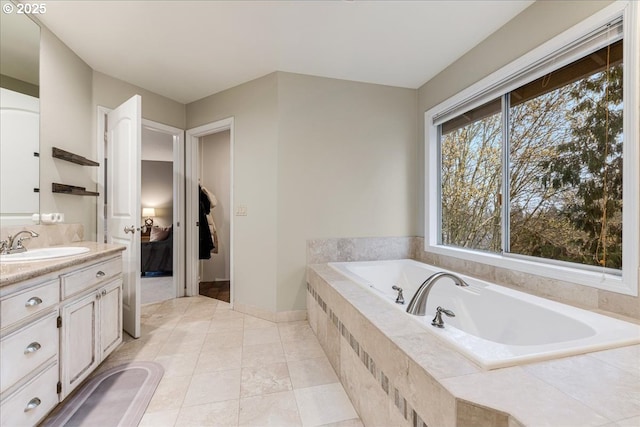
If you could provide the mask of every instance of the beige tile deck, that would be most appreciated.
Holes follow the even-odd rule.
[[[129,339],[105,361],[104,366],[110,366],[132,360],[154,360],[165,366],[165,374],[141,422],[141,426],[315,426],[327,425],[362,426],[360,420],[306,321],[275,323],[233,311],[227,303],[200,296],[167,301],[143,306],[142,324],[143,336],[137,340]]]

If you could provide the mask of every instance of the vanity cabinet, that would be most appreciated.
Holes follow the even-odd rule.
[[[122,341],[122,259],[120,253],[112,254],[108,256],[47,273],[37,277],[0,287],[0,426],[33,426],[42,421],[47,414],[88,376]]]
[[[21,425],[34,425],[58,404],[57,384],[59,375],[59,344],[57,323],[59,298],[59,281],[56,277],[13,285],[9,288],[0,289],[0,397],[0,425],[4,426]]]
[[[122,295],[121,258],[113,259],[60,276],[63,295],[76,293],[74,297],[69,297],[62,302],[60,311],[61,325],[61,346],[60,350],[61,366],[61,399],[63,399],[74,389],[122,342]]]

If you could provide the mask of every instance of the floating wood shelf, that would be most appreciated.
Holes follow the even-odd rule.
[[[75,154],[69,152],[56,147],[52,147],[52,157],[57,158],[67,161],[80,165],[85,166],[99,166],[99,163],[88,159],[82,156]]]
[[[52,193],[58,193],[74,195],[89,196],[99,196],[98,192],[87,191],[84,187],[73,186],[69,185],[56,183],[52,183]]]

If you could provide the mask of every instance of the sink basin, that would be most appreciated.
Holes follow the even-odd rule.
[[[44,260],[55,258],[77,255],[84,253],[89,252],[89,248],[83,247],[50,247],[48,248],[43,248],[27,250],[26,252],[12,254],[0,255],[0,262],[24,262]]]

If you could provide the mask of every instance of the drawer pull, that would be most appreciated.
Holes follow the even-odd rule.
[[[41,404],[41,400],[39,398],[35,397],[36,398],[31,399],[28,403],[24,410],[24,412],[28,412],[36,408]]]
[[[41,349],[41,344],[40,344],[37,342],[33,342],[27,346],[24,351],[24,354],[27,354],[34,353],[40,349]]]
[[[40,304],[43,302],[41,298],[37,297],[30,297],[25,304],[25,307],[32,307]]]
[[[96,277],[104,277],[106,275],[105,272],[104,272],[100,270],[100,272],[99,270],[96,274]]]

